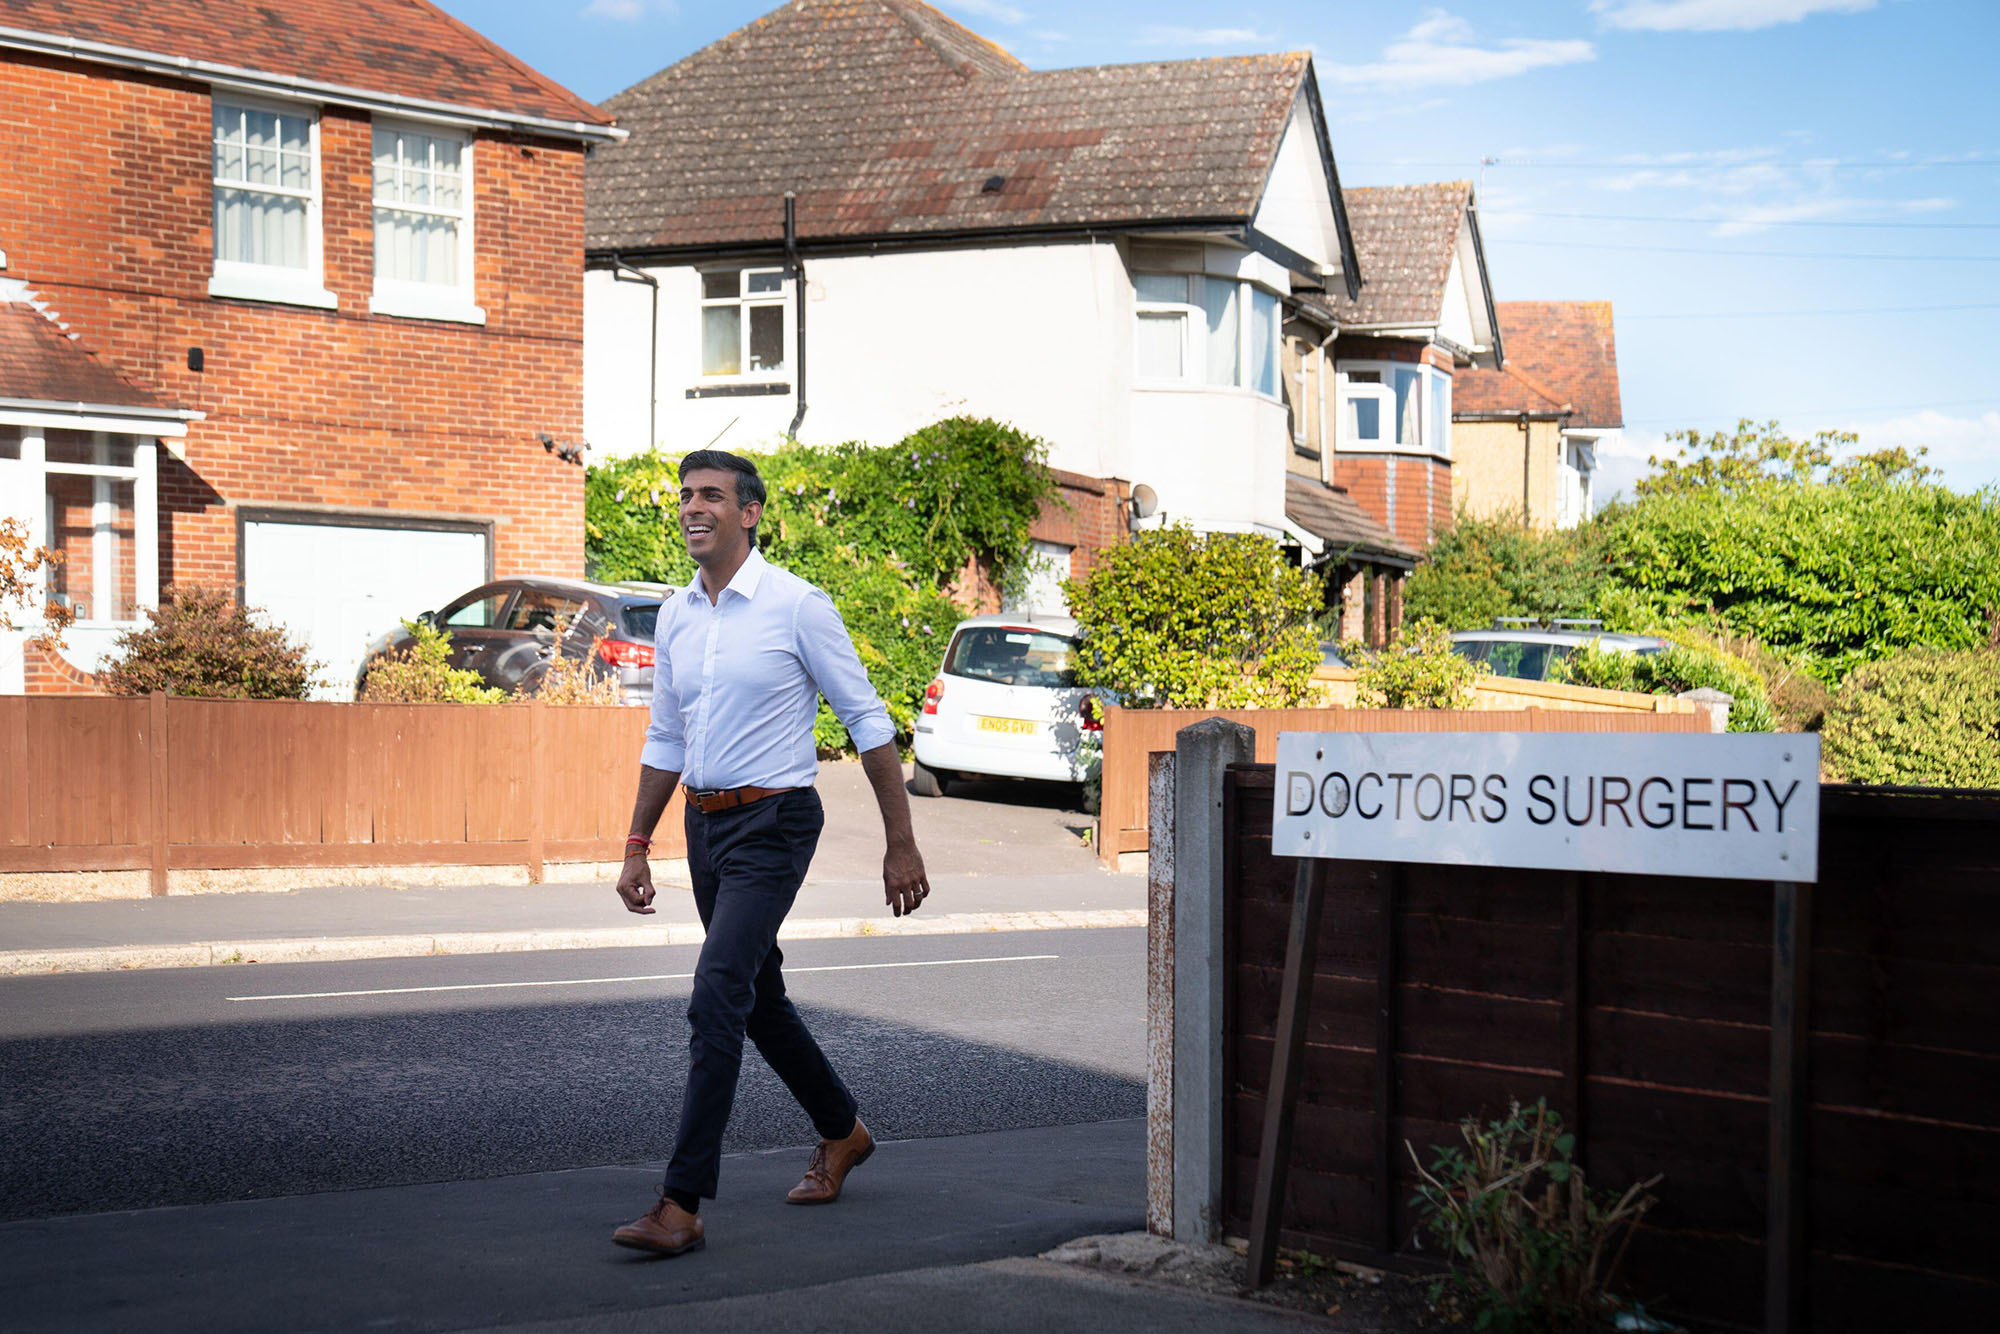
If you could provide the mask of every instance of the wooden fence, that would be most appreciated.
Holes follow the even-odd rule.
[[[537,882],[547,862],[619,860],[629,822],[647,713],[642,709],[551,705],[410,705],[190,699],[156,694],[149,698],[0,697],[0,760],[8,776],[0,791],[0,872],[150,870],[153,893],[166,893],[168,870],[388,865],[524,865]],[[683,857],[678,795],[655,844],[657,857]]]
[[[1476,678],[1472,710],[1510,710],[1537,708],[1587,712],[1650,713],[1696,713],[1697,706],[1681,698],[1555,682],[1485,675]],[[1354,668],[1321,667],[1315,670],[1309,702],[1320,707],[1355,707],[1359,696],[1358,673]]]
[[[1509,1099],[1547,1098],[1577,1133],[1578,1157],[1595,1183],[1616,1187],[1663,1172],[1658,1204],[1635,1239],[1620,1287],[1653,1310],[1750,1328],[1765,1314],[1766,1202],[1775,1151],[1770,1135],[1773,892],[1770,883],[1329,861],[1281,1237],[1321,1253],[1393,1265],[1436,1258],[1435,1246],[1414,1249],[1413,1175],[1406,1139],[1428,1165],[1435,1145],[1455,1142],[1457,1117],[1504,1115]],[[1799,899],[1807,937],[1805,1129],[1786,1165],[1801,1185],[1805,1304],[1812,1330],[1989,1329],[2000,1298],[1993,1220],[2000,1205],[2000,795],[1822,788],[1820,882]],[[1225,782],[1224,1210],[1230,1230],[1247,1234],[1272,1054],[1296,863],[1270,855],[1274,775],[1260,766],[1232,768]]]
[[[1132,710],[1108,707],[1104,724],[1097,845],[1102,863],[1116,871],[1123,854],[1146,852],[1148,845],[1148,758],[1153,752],[1172,751],[1180,729],[1215,716],[1252,727],[1257,734],[1256,755],[1260,763],[1274,760],[1279,731],[1338,731],[1691,732],[1708,730],[1706,718],[1680,701],[1668,701],[1682,707],[1672,712],[1629,710],[1570,711],[1547,708],[1452,710],[1403,710],[1342,708],[1239,710]],[[1651,701],[1653,696],[1630,696]]]

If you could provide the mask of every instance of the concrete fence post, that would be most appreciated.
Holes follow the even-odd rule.
[[[1173,1066],[1172,1071],[1173,1237],[1186,1241],[1218,1241],[1222,1224],[1223,1142],[1224,859],[1223,778],[1228,765],[1252,762],[1255,752],[1254,728],[1213,717],[1181,730],[1177,736],[1173,802]]]
[[[1713,733],[1727,732],[1729,713],[1734,700],[1732,695],[1710,687],[1702,687],[1680,693],[1677,698],[1691,702],[1706,719],[1709,731]]]
[[[1174,1071],[1174,803],[1176,754],[1158,751],[1149,755],[1148,782],[1147,1052],[1148,1058],[1147,1109],[1147,1230],[1164,1238],[1174,1236],[1174,1136],[1173,1113]]]

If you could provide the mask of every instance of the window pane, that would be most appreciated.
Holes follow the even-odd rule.
[[[703,330],[703,375],[732,375],[740,373],[740,307],[705,307],[702,312]]]
[[[1379,385],[1382,381],[1381,372],[1370,370],[1352,370],[1345,373],[1350,384],[1362,384]]]
[[[1439,456],[1448,456],[1450,451],[1450,407],[1451,381],[1448,376],[1435,373],[1430,376],[1430,389],[1428,405],[1427,437],[1430,450]]]
[[[740,295],[740,271],[736,270],[707,271],[702,274],[703,299],[734,299]]]
[[[1394,373],[1396,444],[1403,447],[1420,448],[1422,443],[1419,433],[1420,418],[1421,374],[1417,369],[1397,368]]]
[[[1263,393],[1275,396],[1278,390],[1278,361],[1279,357],[1278,318],[1279,303],[1274,295],[1253,288],[1251,305],[1250,352],[1253,387]]]
[[[780,269],[749,271],[746,275],[745,291],[750,295],[778,293],[782,291],[783,274]]]
[[[556,594],[532,590],[523,590],[508,618],[507,628],[512,630],[553,631],[558,620],[573,622],[584,607],[582,603]]]
[[[748,307],[750,325],[749,370],[754,371],[781,371],[784,367],[784,309],[782,305],[767,304]]]
[[[1188,299],[1188,280],[1184,275],[1150,274],[1135,274],[1135,290],[1139,300],[1147,302],[1161,302],[1186,303]]]
[[[1379,442],[1381,437],[1381,400],[1371,394],[1364,396],[1352,396],[1347,399],[1348,414],[1346,436],[1358,442]]]
[[[1235,385],[1239,383],[1238,282],[1229,279],[1203,278],[1201,293],[1206,322],[1206,381],[1213,385]]]
[[[220,260],[304,269],[306,262],[306,200],[219,186],[214,191],[214,232],[216,257]]]
[[[397,201],[398,138],[395,133],[378,127],[373,131],[373,196],[377,203]]]
[[[1066,687],[1075,683],[1069,662],[1071,641],[1058,635],[1001,626],[982,626],[963,630],[951,649],[944,671],[949,674],[1002,684],[1047,687]]]
[[[49,474],[45,494],[46,544],[63,558],[48,571],[47,584],[50,599],[72,608],[80,619],[95,621],[130,621],[136,614],[136,533],[132,481],[65,474]]]
[[[451,218],[379,208],[375,212],[376,274],[396,280],[454,286],[459,283],[459,259],[458,220]]]
[[[1137,323],[1138,373],[1147,378],[1179,379],[1184,377],[1184,343],[1185,317],[1179,314],[1149,314],[1140,314]]]
[[[474,600],[446,613],[444,620],[446,626],[452,628],[488,628],[495,625],[507,595],[504,591]]]

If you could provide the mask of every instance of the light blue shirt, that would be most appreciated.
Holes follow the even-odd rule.
[[[893,741],[895,731],[829,596],[814,585],[769,563],[754,549],[712,605],[702,589],[700,577],[663,601],[657,618],[652,714],[642,753],[644,766],[680,773],[685,783],[702,790],[747,786],[800,787],[812,784],[818,770],[812,729],[822,693],[861,751]]]

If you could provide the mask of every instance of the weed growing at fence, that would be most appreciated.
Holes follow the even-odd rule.
[[[1660,1176],[1633,1185],[1617,1196],[1588,1188],[1583,1169],[1573,1162],[1574,1136],[1563,1130],[1560,1117],[1540,1099],[1530,1108],[1513,1102],[1506,1117],[1485,1123],[1469,1116],[1458,1124],[1466,1149],[1441,1146],[1428,1170],[1405,1141],[1422,1183],[1412,1202],[1423,1212],[1423,1228],[1440,1244],[1453,1268],[1432,1288],[1432,1302],[1442,1304],[1454,1296],[1469,1308],[1474,1328],[1502,1334],[1583,1330],[1621,1308],[1610,1287],[1636,1224],[1656,1201],[1650,1193]]]

